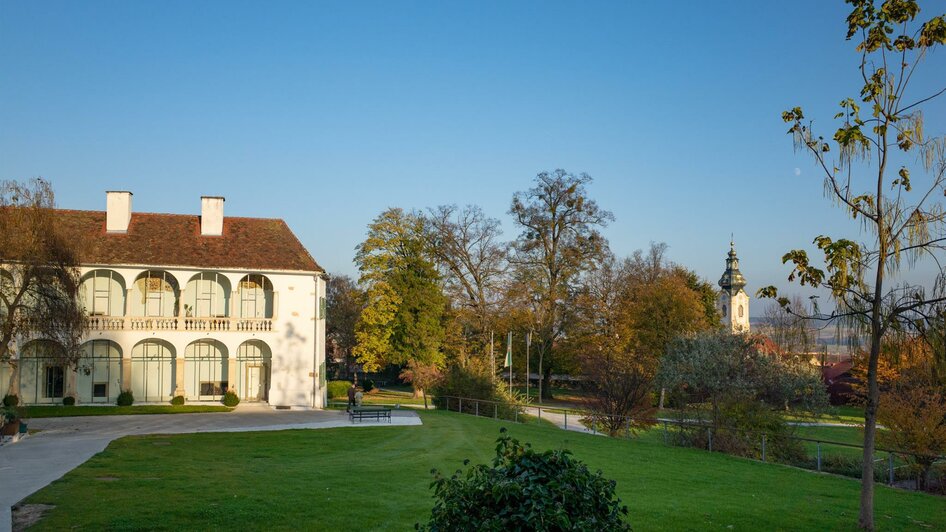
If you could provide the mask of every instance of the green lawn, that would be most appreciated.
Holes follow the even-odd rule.
[[[795,412],[785,415],[786,419],[794,421],[812,421],[832,423],[841,423],[848,424],[863,425],[864,421],[864,411],[861,407],[845,405],[841,406],[830,407],[825,411],[816,415],[809,412]]]
[[[57,505],[35,529],[153,529],[176,530],[198,528],[364,530],[410,530],[417,521],[425,520],[431,507],[430,470],[434,466],[449,472],[461,467],[464,458],[483,463],[491,460],[499,427],[508,426],[512,435],[540,449],[567,447],[590,466],[617,481],[617,492],[630,509],[630,521],[636,530],[769,530],[773,529],[828,530],[855,529],[859,484],[853,480],[646,441],[627,441],[563,431],[539,425],[517,425],[443,411],[422,412],[423,427],[369,427],[230,434],[199,434],[121,438],[83,465],[29,498],[27,502]],[[878,528],[889,530],[916,528],[946,529],[946,499],[878,487],[876,504]]]
[[[55,417],[118,415],[202,413],[209,412],[228,412],[234,409],[221,405],[183,405],[179,406],[165,405],[144,405],[136,406],[34,406],[24,407],[25,412],[23,416],[25,419]]]
[[[584,401],[588,394],[580,390],[554,386],[551,388],[552,400],[539,401],[538,387],[535,385],[531,385],[528,390],[528,397],[533,405],[545,405],[563,408],[586,408]],[[514,385],[513,390],[525,399],[527,392],[525,385]]]

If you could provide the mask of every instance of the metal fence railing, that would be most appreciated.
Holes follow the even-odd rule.
[[[774,443],[772,434],[760,431],[750,431],[725,427],[713,428],[707,421],[664,418],[637,419],[627,416],[608,416],[585,409],[566,408],[525,403],[511,403],[453,396],[439,396],[431,400],[437,408],[483,417],[506,420],[518,423],[529,422],[550,422],[564,429],[586,431],[592,434],[604,434],[602,419],[607,418],[613,428],[619,420],[623,429],[616,436],[629,438],[642,427],[648,427],[652,439],[654,429],[663,433],[655,438],[667,445],[681,445],[698,447],[710,451],[725,452],[727,446],[720,442],[732,442],[735,436],[742,447],[737,454],[766,462],[774,461],[817,471],[860,477],[863,452],[863,445],[824,438],[791,435],[776,435]],[[908,480],[917,480],[911,462],[918,458],[930,459],[937,464],[946,463],[946,457],[921,455],[907,451],[877,447],[874,453],[874,471],[876,480],[892,485]],[[804,449],[805,457],[798,456],[788,459],[778,455],[778,446],[785,441],[791,441]],[[936,472],[941,483],[946,481],[946,467]]]

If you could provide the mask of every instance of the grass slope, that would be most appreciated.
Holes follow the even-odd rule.
[[[857,516],[858,486],[857,481],[644,441],[625,441],[563,431],[539,425],[517,425],[441,411],[422,412],[423,427],[376,427],[227,434],[128,437],[113,442],[105,451],[29,498],[27,502],[57,505],[35,528],[39,530],[82,529],[178,529],[238,527],[242,530],[316,529],[329,530],[410,530],[415,522],[425,520],[432,505],[430,468],[436,467],[451,473],[466,457],[481,463],[491,460],[499,426],[508,426],[512,435],[541,449],[567,447],[580,459],[617,481],[617,492],[630,509],[630,521],[636,530],[776,529],[785,530],[854,530]],[[876,504],[879,529],[898,530],[923,526],[946,530],[946,499],[878,487]]]

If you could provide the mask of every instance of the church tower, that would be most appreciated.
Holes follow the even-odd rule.
[[[739,269],[739,262],[734,248],[734,244],[731,240],[731,247],[726,260],[726,269],[718,283],[721,288],[717,301],[717,309],[720,313],[724,327],[734,333],[746,333],[750,332],[749,315],[749,297],[744,289],[746,281]]]

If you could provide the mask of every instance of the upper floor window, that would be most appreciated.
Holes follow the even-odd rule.
[[[116,272],[109,270],[95,270],[85,275],[82,281],[80,289],[80,296],[89,314],[95,316],[124,316],[125,287],[123,277]]]
[[[185,290],[185,301],[184,306],[185,316],[198,317],[229,317],[230,295],[230,281],[222,274],[211,272],[205,272],[196,275],[189,281]]]
[[[172,275],[165,271],[152,271],[141,273],[135,281],[135,288],[138,297],[135,299],[140,315],[152,317],[172,317],[178,315],[178,299],[179,293],[177,281]]]
[[[249,319],[258,318],[274,318],[274,304],[275,296],[272,283],[266,276],[259,274],[251,274],[243,277],[239,283],[240,301],[240,317]]]

